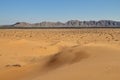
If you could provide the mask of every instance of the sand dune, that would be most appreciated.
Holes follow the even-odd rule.
[[[59,29],[61,30],[54,29],[50,29],[30,30],[15,30],[10,29],[12,30],[0,30],[0,80],[114,80],[112,79],[119,80],[120,78],[119,76],[120,72],[120,63],[119,65],[120,59],[120,30],[118,29],[66,29]]]

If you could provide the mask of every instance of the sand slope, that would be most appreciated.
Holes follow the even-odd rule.
[[[0,80],[114,80],[119,80],[120,78],[119,73],[120,75],[120,63],[119,65],[120,59],[120,30],[114,29],[79,29],[81,30],[71,29],[70,30],[62,29],[58,30],[54,29],[45,29],[47,30],[41,29],[43,30],[0,30]]]

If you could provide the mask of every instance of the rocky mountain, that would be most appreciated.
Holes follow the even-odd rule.
[[[32,27],[33,24],[28,23],[24,22],[18,22],[13,25],[11,26],[18,27]]]
[[[14,27],[120,27],[120,22],[118,21],[107,20],[93,21],[81,21],[75,20],[71,20],[64,23],[60,22],[46,22],[36,23],[32,24],[24,22],[18,22],[12,25]]]

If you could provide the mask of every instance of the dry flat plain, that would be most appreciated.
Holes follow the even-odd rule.
[[[0,32],[0,80],[120,80],[120,29],[17,29],[1,29]]]

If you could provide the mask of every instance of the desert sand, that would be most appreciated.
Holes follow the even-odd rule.
[[[120,29],[1,29],[0,32],[0,80],[120,80]]]

